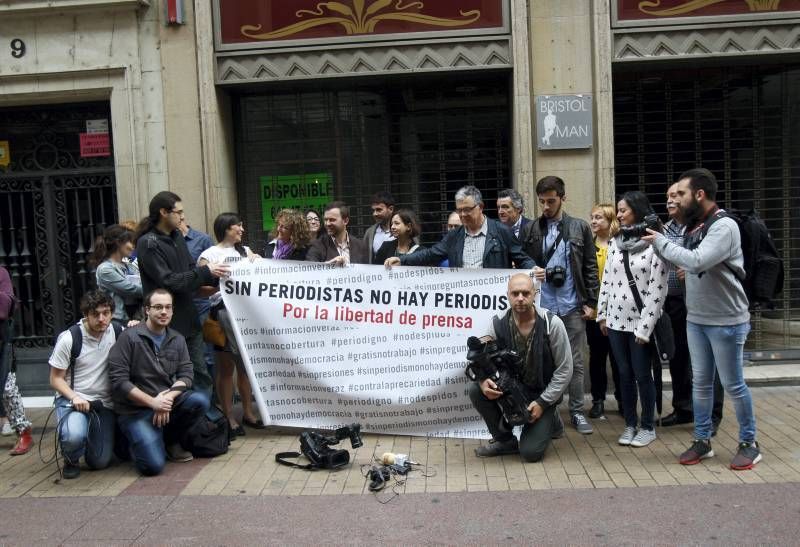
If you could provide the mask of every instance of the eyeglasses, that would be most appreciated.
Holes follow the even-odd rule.
[[[157,305],[152,305],[147,307],[158,312],[163,311],[172,311],[173,309],[173,304],[167,305],[155,304]]]
[[[306,218],[307,222],[312,223],[310,222],[318,223],[320,222],[319,218],[310,216]]]
[[[476,208],[478,207],[478,204],[476,204],[470,207],[464,207],[456,209],[456,213],[461,216],[466,215],[470,213]]]

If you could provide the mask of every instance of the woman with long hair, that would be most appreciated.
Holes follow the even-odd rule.
[[[400,209],[393,214],[390,224],[390,232],[394,239],[384,242],[374,255],[372,263],[382,265],[389,258],[413,253],[423,248],[414,241],[421,235],[421,228],[414,212],[409,209]]]
[[[121,225],[115,224],[106,228],[102,236],[97,239],[90,263],[96,266],[96,280],[98,289],[102,290],[112,298],[115,305],[112,319],[125,326],[130,319],[139,319],[137,315],[141,308],[143,293],[141,279],[137,264],[130,259],[134,249],[134,233]]]
[[[311,235],[312,240],[317,238],[326,233],[321,221],[321,217],[319,213],[312,209],[308,209],[305,214],[305,216],[308,226],[309,231]]]
[[[266,246],[264,258],[304,261],[312,238],[306,218],[300,211],[293,209],[282,209],[276,219],[276,227],[271,233],[272,240]]]
[[[606,363],[610,360],[618,409],[622,412],[618,366],[613,354],[610,349],[608,338],[602,334],[596,320],[593,318],[586,321],[586,331],[590,354],[589,368],[591,383],[592,407],[589,413],[589,418],[598,419],[604,417],[604,403],[608,386]],[[609,203],[598,203],[593,206],[590,213],[590,227],[592,231],[599,274],[601,283],[603,271],[606,261],[609,242],[619,231],[619,223],[616,217],[616,209],[614,205]]]
[[[651,367],[652,353],[650,341],[666,297],[668,268],[654,252],[651,246],[640,238],[645,230],[630,230],[635,225],[641,224],[646,216],[654,213],[647,197],[642,192],[632,191],[624,194],[617,204],[617,217],[621,226],[620,234],[613,238],[610,244],[602,278],[597,311],[597,322],[602,332],[608,336],[611,349],[619,368],[625,427],[618,441],[620,445],[639,447],[646,446],[655,440],[654,419],[656,390]],[[642,409],[640,425],[637,413],[637,386]],[[641,311],[636,301],[640,299],[642,303]]]
[[[218,290],[209,296],[211,304],[211,317],[216,317],[225,332],[225,347],[215,346],[216,368],[216,386],[218,398],[230,425],[231,438],[246,435],[243,426],[236,421],[233,412],[233,376],[236,371],[236,383],[242,402],[244,424],[256,428],[265,427],[253,409],[251,385],[236,342],[234,330],[235,326],[222,301],[221,294]],[[242,220],[234,213],[222,213],[214,221],[213,228],[218,244],[203,251],[198,260],[198,267],[210,263],[226,263],[235,262],[245,257],[254,258],[258,256],[242,243],[244,231]]]

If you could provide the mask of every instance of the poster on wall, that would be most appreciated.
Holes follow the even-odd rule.
[[[593,106],[591,94],[578,94],[574,95],[543,95],[535,97],[537,136],[537,149],[542,150],[569,149],[584,149],[591,148],[593,141]]]
[[[394,434],[474,438],[488,438],[486,425],[469,400],[470,382],[465,374],[468,337],[485,335],[494,315],[508,310],[507,288],[508,276],[520,270],[401,267],[386,270],[383,266],[353,265],[343,268],[325,264],[262,259],[254,262],[242,259],[232,266],[232,276],[222,281],[220,289],[226,306],[236,324],[235,335],[254,388],[255,399],[265,423],[297,427],[332,428],[359,421],[364,431]]]
[[[88,157],[106,157],[111,155],[110,141],[110,137],[109,133],[80,133],[80,156],[85,158]]]
[[[331,173],[316,173],[314,174],[264,176],[259,178],[262,211],[263,231],[268,232],[274,228],[277,214],[283,209],[295,209],[301,211],[313,209],[320,213],[325,205],[333,199],[333,186]]]

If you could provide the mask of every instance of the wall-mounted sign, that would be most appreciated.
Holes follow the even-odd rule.
[[[86,132],[91,134],[100,133],[109,133],[109,126],[108,119],[90,119],[86,121]]]
[[[322,208],[329,202],[333,200],[333,187],[331,175],[327,172],[318,174],[266,176],[260,177],[263,229],[270,232],[275,226],[275,219],[280,210],[288,208],[304,211],[312,208],[322,215]]]
[[[541,150],[560,149],[578,149],[591,148],[593,141],[593,111],[592,94],[579,94],[577,95],[550,95],[536,96],[535,100],[537,131],[537,148]]]
[[[727,19],[764,19],[792,15],[785,12],[800,11],[800,0],[615,0],[615,14],[614,21],[622,26],[641,25],[688,23],[697,22],[698,18],[711,18],[715,21]],[[681,22],[680,18],[688,18]]]
[[[270,0],[219,0],[219,23],[221,44],[238,44],[254,42],[320,39],[362,35],[379,35],[405,33],[501,28],[504,24],[503,12],[504,0],[436,0],[414,1],[380,0],[343,0],[327,2],[311,0],[274,1]]]
[[[81,157],[105,157],[110,156],[111,152],[110,145],[110,138],[109,133],[80,133],[80,153]]]
[[[0,166],[8,166],[10,163],[10,150],[9,141],[0,141]]]

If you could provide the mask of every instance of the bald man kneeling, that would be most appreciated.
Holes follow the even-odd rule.
[[[470,399],[485,421],[493,439],[486,445],[482,445],[475,450],[477,457],[491,457],[519,453],[526,462],[536,462],[541,460],[552,439],[563,437],[564,427],[557,411],[557,406],[569,384],[572,374],[572,356],[567,332],[561,319],[543,308],[536,308],[534,301],[536,290],[533,279],[527,274],[514,274],[509,280],[507,292],[510,309],[493,319],[486,334],[495,339],[498,349],[514,350],[520,357],[521,364],[518,374],[529,398],[528,410],[530,414],[529,422],[523,426],[519,442],[513,433],[513,429],[504,418],[500,407],[497,401],[503,394],[491,378],[479,378],[470,388]]]

